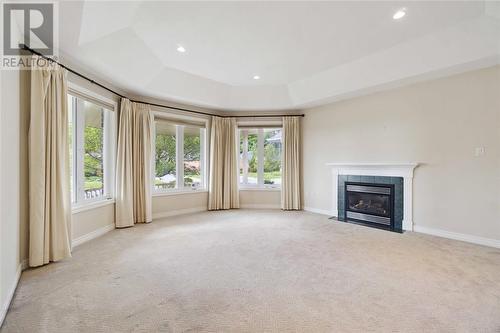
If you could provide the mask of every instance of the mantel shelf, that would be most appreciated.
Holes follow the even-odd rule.
[[[411,167],[415,168],[419,164],[415,162],[401,162],[397,163],[393,162],[377,162],[371,163],[349,162],[343,162],[339,163],[335,162],[336,163],[326,163],[327,166],[349,167]]]

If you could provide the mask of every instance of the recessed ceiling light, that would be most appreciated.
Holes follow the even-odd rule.
[[[260,78],[260,76],[258,75],[254,75],[253,78],[255,80],[259,80]]]
[[[177,48],[177,51],[182,53],[186,52],[186,49],[181,45],[180,44]]]
[[[400,9],[402,10],[398,10],[393,16],[393,19],[396,20],[398,20],[402,18],[406,15],[406,13],[405,9]]]

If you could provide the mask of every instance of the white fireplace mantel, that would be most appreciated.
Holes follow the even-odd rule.
[[[347,163],[326,163],[326,165],[332,167],[332,191],[333,195],[332,202],[332,214],[337,217],[338,215],[338,194],[337,190],[338,184],[338,176],[343,175],[383,176],[400,177],[404,178],[403,189],[403,219],[402,224],[403,230],[413,231],[412,191],[413,175],[413,171],[418,165],[418,163],[408,162],[410,163],[369,163],[349,162]]]

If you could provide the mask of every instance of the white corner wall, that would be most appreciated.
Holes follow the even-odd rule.
[[[305,206],[317,211],[332,211],[331,168],[324,163],[335,162],[417,162],[422,164],[415,170],[414,181],[413,218],[415,230],[485,244],[500,244],[500,65],[364,96],[307,110],[303,125],[304,141],[304,164]],[[476,148],[485,148],[484,155],[476,156]]]
[[[1,102],[0,113],[0,159],[1,163],[0,172],[0,307],[0,326],[4,318],[19,278],[22,266],[20,251],[20,172],[21,165],[20,148],[20,83],[20,70],[0,70],[1,92],[0,98]]]

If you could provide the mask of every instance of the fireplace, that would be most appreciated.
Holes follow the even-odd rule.
[[[357,222],[384,229],[394,230],[394,185],[388,184],[377,184],[357,182],[345,182],[345,219],[348,221]]]
[[[394,185],[392,194],[393,207],[391,207],[391,214],[393,219],[392,224],[394,231],[401,232],[405,230],[412,231],[413,227],[412,215],[413,209],[412,201],[413,187],[413,176],[414,170],[418,165],[418,163],[384,163],[340,162],[325,164],[332,167],[332,206],[331,215],[333,220],[346,221],[346,201],[345,182],[364,183],[370,185]],[[369,225],[378,225],[374,223],[366,223]]]

